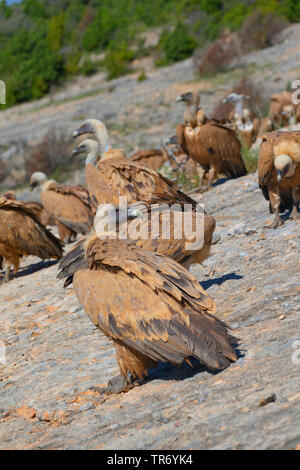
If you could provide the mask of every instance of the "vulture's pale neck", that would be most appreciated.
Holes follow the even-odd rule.
[[[235,104],[235,113],[241,118],[242,118],[243,112],[243,101],[241,98],[237,100]]]
[[[107,151],[111,149],[111,147],[109,141],[109,135],[107,130],[104,124],[100,125],[102,126],[97,126],[95,130],[95,135],[98,141],[99,145],[99,149],[100,155],[104,154]]]
[[[196,113],[198,111],[200,104],[200,96],[198,95],[194,95],[193,98],[192,102],[190,103],[189,108],[190,109],[192,113]]]
[[[54,183],[55,183],[55,180],[48,180],[47,178],[47,180],[43,182],[40,186],[41,187],[41,191],[45,191],[48,190],[49,186]]]
[[[97,165],[98,155],[97,151],[94,149],[87,154],[85,165],[91,164],[91,165],[95,166]]]

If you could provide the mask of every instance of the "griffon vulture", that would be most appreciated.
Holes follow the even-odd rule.
[[[300,215],[298,211],[300,198],[300,131],[290,131],[284,132],[276,131],[263,136],[259,154],[258,169],[258,178],[260,187],[266,200],[270,201],[270,213],[274,212],[275,216],[273,226],[275,228],[284,223],[279,214],[288,210],[292,210],[291,214],[291,218],[298,219]]]
[[[255,114],[255,113],[244,106],[245,101],[248,101],[251,97],[236,93],[232,93],[223,100],[223,104],[229,103],[233,103],[234,107],[233,111],[229,114],[229,120],[234,123],[238,132],[239,133],[244,144],[247,148],[251,147],[252,143],[254,143],[258,135],[261,121]]]
[[[119,204],[119,196],[127,196],[127,204],[142,200],[146,200],[156,194],[170,195],[170,197],[176,196],[178,200],[182,202],[191,203],[192,199],[180,192],[176,185],[164,177],[152,170],[137,163],[117,158],[112,158],[98,161],[99,148],[102,157],[102,149],[108,148],[107,131],[105,125],[99,121],[92,120],[75,131],[73,135],[77,136],[87,132],[92,134],[92,129],[96,126],[94,133],[99,140],[99,145],[93,139],[87,139],[82,142],[73,151],[73,156],[81,154],[87,154],[85,170],[86,184],[95,204],[111,203],[115,204]]]
[[[197,126],[194,128],[188,124],[178,125],[176,131],[178,142],[182,149],[198,163],[199,184],[202,186],[204,177],[207,173],[208,181],[208,189],[218,174],[223,174],[230,177],[237,177],[244,176],[247,172],[241,156],[241,145],[235,132],[231,129],[214,121],[208,121],[202,109],[196,112],[196,120]]]
[[[113,342],[121,375],[109,381],[107,388],[99,390],[106,393],[119,393],[129,390],[134,384],[135,380],[147,376],[147,369],[156,365],[159,361],[179,364],[193,357],[211,369],[222,370],[236,359],[236,353],[230,343],[232,338],[228,333],[226,325],[212,315],[215,311],[215,303],[205,292],[195,278],[181,265],[167,257],[140,249],[135,243],[122,240],[115,240],[93,234],[87,239],[83,251],[81,244],[74,249],[61,261],[59,278],[66,278],[65,287],[73,282],[74,290],[79,301],[92,322]]]
[[[21,256],[35,255],[43,260],[53,258],[58,259],[62,257],[63,251],[63,244],[53,234],[42,225],[34,213],[21,202],[4,198],[0,198],[0,255],[4,259],[6,267],[4,282],[9,280],[11,266],[14,266],[14,273],[17,273],[19,269],[19,260]]]
[[[66,238],[69,242],[78,233],[87,234],[92,226],[95,210],[90,198],[88,190],[81,186],[69,186],[60,184],[52,180],[48,180],[45,174],[40,172],[35,172],[31,177],[30,182],[31,190],[40,185],[42,190],[41,195],[41,199],[43,206],[49,214],[55,218],[60,237],[64,242]]]

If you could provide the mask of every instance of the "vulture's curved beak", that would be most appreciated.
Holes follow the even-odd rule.
[[[282,180],[284,176],[284,172],[280,170],[277,170],[277,181],[280,183]]]
[[[72,135],[73,139],[74,139],[81,135],[79,129],[77,129],[73,131]]]
[[[87,152],[87,150],[85,146],[80,146],[75,148],[74,148],[71,155],[72,158],[77,157],[75,156],[79,155],[83,154]]]
[[[30,191],[32,192],[38,185],[38,183],[37,182],[33,182],[31,183],[30,184]]]
[[[184,101],[183,95],[179,95],[176,99],[176,103],[179,103]]]
[[[94,133],[94,129],[92,127],[89,123],[85,124],[84,124],[73,132],[72,136],[73,138],[74,139],[82,135],[87,134],[92,134]]]
[[[176,135],[173,136],[168,139],[167,140],[165,143],[167,145],[178,145],[178,140]]]

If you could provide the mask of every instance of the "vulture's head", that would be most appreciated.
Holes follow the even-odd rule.
[[[72,157],[78,156],[79,155],[98,154],[98,143],[94,140],[90,139],[86,139],[81,142],[78,146],[73,149],[72,153]]]
[[[176,135],[173,135],[173,136],[167,139],[165,143],[165,145],[178,145],[178,140]]]
[[[236,103],[240,101],[250,100],[250,97],[245,95],[234,93],[232,93],[227,96],[227,97],[223,99],[222,103],[224,104],[229,103]]]
[[[189,105],[194,104],[199,105],[200,101],[200,96],[198,93],[188,92],[180,95],[176,98],[176,102],[179,103],[183,102]]]
[[[274,165],[277,171],[277,180],[279,183],[286,177],[292,177],[295,171],[295,164],[290,156],[286,154],[281,154],[276,157],[274,161]]]
[[[31,191],[37,187],[41,186],[42,185],[47,181],[47,177],[44,173],[40,172],[36,172],[32,174],[30,180],[30,187]]]
[[[80,136],[89,134],[94,136],[97,138],[99,145],[101,154],[110,149],[109,140],[109,135],[106,127],[104,123],[99,120],[95,119],[89,119],[84,121],[80,127],[73,132],[73,138],[76,138]]]
[[[95,135],[96,134],[98,130],[100,130],[106,126],[100,121],[95,119],[88,119],[81,124],[79,128],[75,129],[73,133],[73,138],[76,138],[82,135],[91,134]]]
[[[290,119],[294,116],[295,110],[295,109],[293,105],[284,105],[281,113],[285,118]]]

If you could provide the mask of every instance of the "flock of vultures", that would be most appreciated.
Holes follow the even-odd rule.
[[[225,323],[218,319],[214,300],[205,292],[197,280],[187,269],[192,263],[200,263],[209,256],[215,224],[215,218],[204,212],[204,241],[196,250],[192,249],[184,235],[179,239],[174,236],[174,226],[166,240],[159,231],[157,238],[145,237],[111,237],[95,228],[95,220],[101,218],[97,210],[102,204],[111,204],[117,211],[117,232],[121,233],[125,218],[120,217],[119,196],[127,197],[126,221],[129,225],[139,219],[140,226],[147,226],[153,204],[159,206],[159,217],[166,215],[175,218],[175,212],[188,206],[192,220],[197,215],[199,206],[189,195],[183,193],[174,182],[160,175],[157,171],[168,159],[174,168],[180,168],[187,173],[195,171],[199,176],[200,190],[207,190],[221,174],[235,179],[247,173],[241,153],[242,143],[249,148],[258,136],[261,140],[258,167],[259,185],[274,217],[273,229],[284,223],[280,214],[290,210],[290,218],[299,218],[300,184],[300,131],[279,131],[280,127],[287,126],[300,119],[300,110],[292,104],[291,95],[285,92],[271,97],[269,117],[260,120],[247,106],[248,97],[232,93],[223,101],[233,103],[233,110],[223,122],[208,118],[200,106],[200,96],[196,93],[181,94],[176,100],[186,105],[182,124],[178,124],[176,132],[160,149],[142,150],[127,158],[123,150],[111,148],[107,128],[100,120],[88,119],[72,134],[77,141],[72,156],[86,155],[85,175],[86,187],[58,184],[39,171],[31,175],[30,184],[32,191],[39,186],[41,193],[41,204],[19,201],[13,192],[9,192],[0,198],[0,250],[1,262],[5,267],[4,283],[9,281],[11,266],[17,273],[22,257],[33,255],[43,259],[60,259],[58,279],[65,279],[64,287],[72,284],[78,300],[93,323],[113,342],[121,375],[111,380],[102,392],[115,393],[129,390],[147,375],[147,370],[161,361],[176,364],[195,358],[211,370],[221,370],[237,359],[235,348],[236,342]],[[79,233],[81,237],[64,256],[65,243],[74,242]],[[48,226],[57,226],[59,238],[53,235]]]

